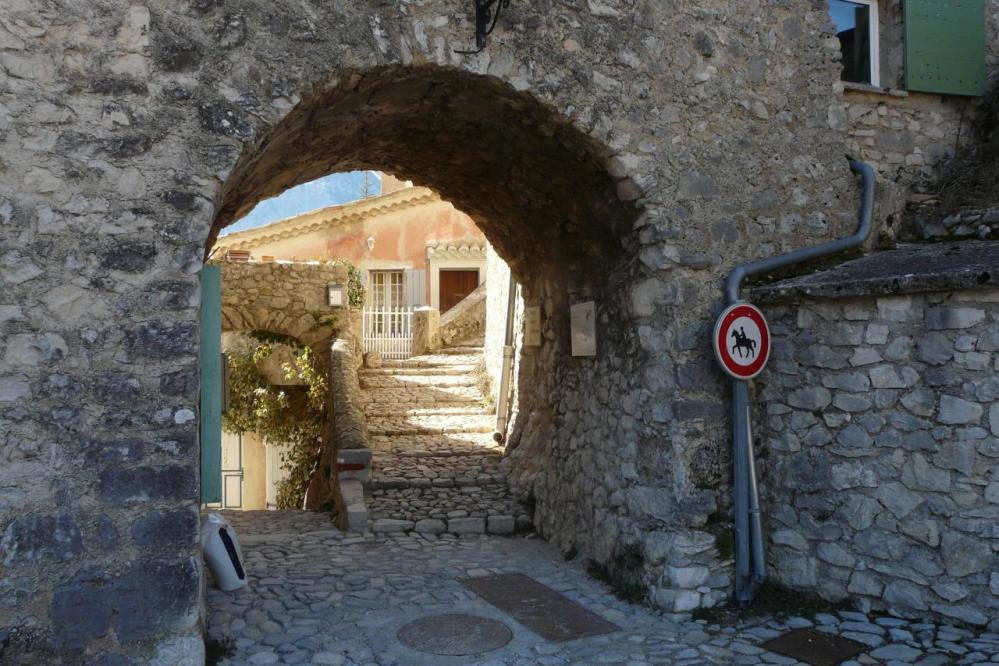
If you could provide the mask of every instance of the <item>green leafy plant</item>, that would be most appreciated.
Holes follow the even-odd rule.
[[[316,369],[312,350],[297,343],[290,344],[283,336],[279,342],[290,345],[293,352],[292,361],[281,364],[287,380],[296,382],[295,386],[271,387],[259,365],[273,354],[276,338],[269,342],[257,342],[229,352],[229,381],[230,393],[229,408],[223,416],[223,429],[231,433],[253,432],[265,437],[268,443],[282,447],[282,467],[290,473],[277,485],[277,508],[292,509],[301,507],[320,452],[322,431],[325,422],[327,389],[325,376]]]
[[[335,265],[344,266],[348,273],[347,288],[348,304],[352,307],[359,307],[363,306],[365,298],[365,290],[359,269],[350,261],[342,259],[338,259],[331,262]]]

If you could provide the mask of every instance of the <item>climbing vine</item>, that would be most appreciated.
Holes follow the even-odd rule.
[[[223,427],[227,432],[239,434],[253,432],[265,437],[268,443],[281,447],[282,467],[290,473],[277,485],[277,508],[286,509],[301,508],[320,450],[322,431],[325,419],[327,388],[325,376],[315,368],[313,351],[292,340],[263,335],[253,343],[229,352],[229,404],[223,418]],[[296,382],[295,386],[271,387],[259,366],[274,353],[273,345],[278,342],[291,345],[293,353],[292,361],[281,364],[287,380]]]
[[[365,290],[359,269],[350,261],[342,259],[338,259],[331,262],[335,265],[340,265],[346,268],[348,277],[347,284],[347,288],[348,304],[352,307],[359,307],[363,306],[365,297]]]

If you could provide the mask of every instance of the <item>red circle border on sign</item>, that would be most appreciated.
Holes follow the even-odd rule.
[[[771,348],[769,327],[762,313],[757,307],[747,303],[742,302],[731,305],[722,312],[717,321],[715,326],[712,340],[717,359],[725,372],[735,378],[747,380],[756,377],[764,368],[769,358]],[[752,320],[759,328],[761,337],[761,348],[756,359],[751,365],[741,366],[734,361],[728,349],[727,338],[731,326],[738,317],[746,317]]]

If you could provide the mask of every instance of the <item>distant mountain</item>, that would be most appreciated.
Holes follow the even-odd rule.
[[[262,201],[248,214],[222,232],[222,236],[235,232],[253,228],[329,206],[342,204],[362,198],[364,194],[364,171],[356,171],[330,175],[292,188],[275,197]],[[368,196],[379,194],[381,190],[380,178],[376,172],[368,171]]]

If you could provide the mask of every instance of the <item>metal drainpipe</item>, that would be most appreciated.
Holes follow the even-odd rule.
[[[736,542],[736,597],[740,605],[746,606],[751,602],[755,591],[766,578],[766,564],[758,490],[750,424],[748,383],[744,380],[732,379],[733,417],[734,502]],[[728,276],[725,286],[725,298],[728,305],[738,302],[741,282],[750,277],[859,247],[870,235],[872,220],[876,178],[874,170],[868,164],[848,158],[851,170],[862,176],[863,186],[857,231],[850,236],[780,255],[736,266]]]
[[[516,305],[516,291],[517,285],[514,277],[511,271],[509,282],[508,304],[505,325],[505,345],[503,349],[503,359],[499,392],[497,404],[496,424],[493,439],[498,443],[503,443],[505,439],[509,413],[509,402],[510,384],[514,355],[514,321]]]

